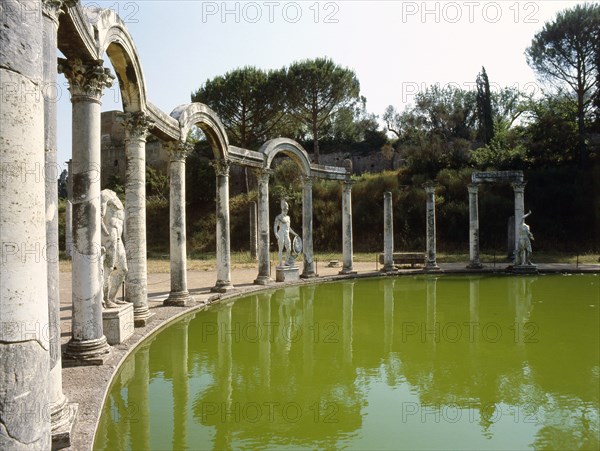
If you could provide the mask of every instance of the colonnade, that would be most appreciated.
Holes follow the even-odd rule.
[[[483,267],[480,257],[479,235],[480,237],[479,222],[478,195],[480,183],[476,182],[468,185],[469,199],[469,256],[470,260],[468,268],[477,269]],[[522,181],[522,175],[521,173],[520,180],[510,182],[514,192],[514,229],[515,237],[514,241],[515,245],[515,256],[518,247],[520,230],[524,215],[524,193],[526,182]]]

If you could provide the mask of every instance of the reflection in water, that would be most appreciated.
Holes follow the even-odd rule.
[[[598,338],[599,276],[480,277],[453,277],[440,275],[363,280],[280,289],[216,306],[180,320],[137,349],[123,364],[107,398],[94,445],[95,449],[150,449],[313,448],[411,449],[420,448],[598,448],[598,393],[599,371]]]

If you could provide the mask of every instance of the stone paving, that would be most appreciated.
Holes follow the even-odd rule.
[[[253,284],[257,274],[256,268],[232,270],[232,281],[236,289],[225,294],[215,294],[210,292],[217,275],[217,271],[188,271],[188,285],[190,294],[197,301],[194,305],[186,307],[163,306],[163,301],[168,297],[170,290],[170,273],[156,273],[148,274],[148,290],[149,308],[154,315],[149,323],[144,327],[136,328],[132,336],[123,343],[112,347],[110,356],[104,365],[63,368],[63,390],[69,401],[78,403],[78,413],[73,432],[72,445],[69,449],[76,450],[92,450],[94,436],[104,399],[113,377],[123,360],[142,340],[166,326],[169,322],[191,311],[205,309],[209,304],[246,293],[285,285],[280,283],[267,287]],[[376,270],[375,262],[359,262],[354,264],[355,275],[338,275],[341,267],[318,266],[319,278],[292,282],[298,284],[352,277],[356,278],[385,276]],[[60,273],[61,325],[63,349],[70,337],[71,305],[71,273]],[[600,273],[600,264],[573,265],[556,263],[557,264],[538,264],[538,270],[542,273],[576,273],[587,272]],[[434,274],[457,273],[504,273],[505,265],[498,264],[495,268],[488,266],[481,270],[466,270],[466,263],[439,264],[441,270]],[[423,274],[422,268],[400,270],[400,274]]]

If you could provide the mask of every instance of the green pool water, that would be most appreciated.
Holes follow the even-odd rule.
[[[483,276],[424,276],[357,280],[281,289],[241,298],[185,317],[143,343],[125,362],[116,376],[104,406],[94,445],[95,450],[134,449],[517,449],[599,449],[599,335],[600,275],[542,275],[533,277]]]

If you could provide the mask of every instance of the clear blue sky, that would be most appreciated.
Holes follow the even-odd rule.
[[[122,17],[135,41],[140,57],[150,100],[169,114],[177,105],[190,102],[190,93],[208,79],[242,66],[251,65],[266,69],[283,67],[296,60],[326,56],[355,71],[361,84],[361,92],[367,99],[367,111],[381,116],[388,104],[401,110],[412,101],[414,94],[428,85],[453,83],[465,88],[471,88],[482,65],[486,68],[492,87],[515,86],[528,92],[539,90],[535,76],[526,63],[524,52],[536,32],[559,11],[582,2],[570,1],[322,1],[265,1],[247,2],[142,0],[82,2],[87,5],[113,9]],[[59,101],[59,163],[68,160],[71,154],[71,109],[65,78],[59,76],[63,94]],[[122,109],[117,86],[104,92],[103,111]]]

